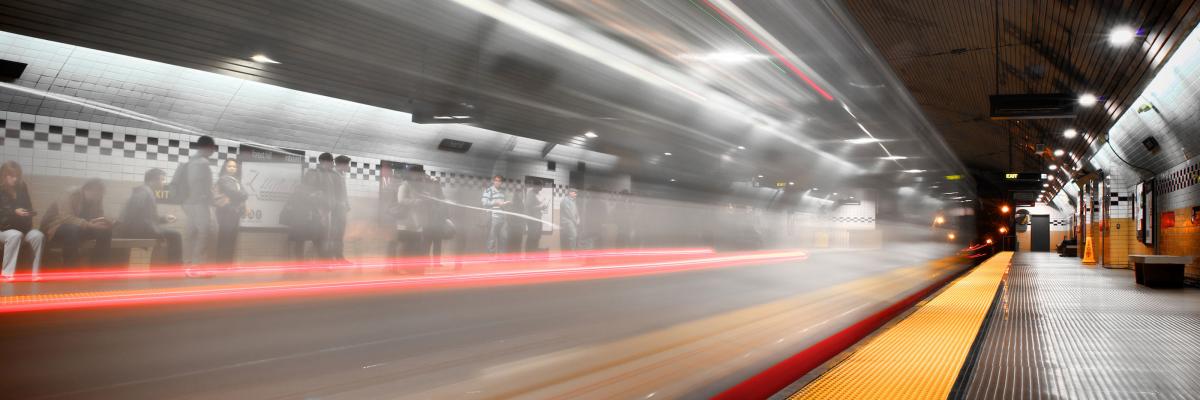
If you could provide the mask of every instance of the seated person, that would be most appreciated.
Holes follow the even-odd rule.
[[[27,186],[22,178],[23,173],[19,164],[14,161],[9,161],[0,166],[0,244],[4,244],[4,250],[1,274],[6,281],[13,281],[22,244],[27,244],[32,252],[31,278],[37,280],[44,237],[40,231],[32,228],[34,213]]]
[[[133,189],[130,197],[122,213],[116,228],[116,232],[119,237],[142,239],[155,239],[166,242],[168,263],[172,265],[182,265],[182,234],[178,231],[164,228],[159,225],[173,223],[177,218],[171,214],[159,215],[157,208],[157,200],[155,192],[164,189],[166,182],[166,174],[163,170],[155,168],[147,171],[144,175],[144,184]]]
[[[79,266],[80,251],[83,244],[90,240],[95,241],[91,255],[91,265],[105,265],[109,263],[112,222],[103,216],[103,198],[105,190],[103,182],[98,179],[89,179],[80,188],[73,191],[49,208],[41,221],[41,227],[49,244],[61,246],[64,264],[68,266]]]

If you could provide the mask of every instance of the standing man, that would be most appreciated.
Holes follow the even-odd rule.
[[[561,246],[561,251],[572,251],[577,249],[578,245],[578,237],[580,221],[580,216],[575,201],[577,194],[577,189],[571,188],[560,204]]]
[[[506,201],[505,193],[500,189],[503,178],[499,175],[495,175],[492,180],[492,185],[488,187],[483,191],[482,198],[482,203],[484,207],[493,210],[489,212],[489,234],[487,244],[488,253],[495,255],[499,254],[505,247],[507,240],[506,218],[503,213],[498,212],[511,203],[510,201]]]
[[[525,221],[527,227],[525,249],[526,253],[540,251],[540,241],[542,234],[542,224],[541,220],[543,213],[550,205],[550,201],[543,192],[544,183],[539,181],[531,184],[526,193],[525,198],[525,211],[526,215],[532,218]]]
[[[209,136],[202,136],[195,142],[193,155],[177,174],[181,172],[185,174],[184,181],[187,187],[182,204],[183,211],[187,218],[187,225],[186,229],[190,243],[190,253],[186,254],[185,264],[189,267],[200,265],[206,261],[209,244],[213,229],[212,215],[213,193],[212,189],[214,182],[210,158],[217,149],[214,139]],[[188,275],[195,275],[189,270]]]
[[[350,157],[342,155],[335,158],[332,177],[334,190],[334,202],[331,214],[330,239],[328,243],[330,247],[330,256],[335,262],[343,264],[351,264],[344,258],[344,240],[350,207],[347,194],[346,177],[350,169]]]
[[[160,215],[157,210],[157,199],[154,193],[161,190],[165,187],[166,173],[160,169],[154,168],[147,171],[144,175],[144,184],[133,189],[132,193],[121,215],[116,230],[118,235],[133,238],[155,239],[166,242],[169,264],[173,266],[182,264],[182,235],[177,231],[163,228],[159,225],[173,223],[177,218],[171,214]]]

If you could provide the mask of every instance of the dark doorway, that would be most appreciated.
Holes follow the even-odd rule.
[[[1049,215],[1033,215],[1031,218],[1031,251],[1036,252],[1047,252],[1050,250],[1049,225]]]

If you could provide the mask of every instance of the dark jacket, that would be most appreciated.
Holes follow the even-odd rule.
[[[121,236],[134,237],[156,237],[160,232],[159,224],[167,223],[166,217],[159,214],[157,208],[157,199],[152,189],[146,184],[133,189],[131,195],[122,212],[119,221],[118,232]]]
[[[0,231],[10,230],[14,229],[26,234],[32,229],[33,221],[33,216],[21,217],[15,214],[17,209],[24,209],[29,211],[33,211],[32,204],[27,187],[24,182],[19,182],[13,193],[10,194],[0,190]]]
[[[229,175],[224,175],[219,178],[217,182],[217,191],[229,199],[229,203],[223,207],[217,208],[217,212],[238,214],[239,215],[245,212],[245,204],[248,198],[248,194],[236,177]]]

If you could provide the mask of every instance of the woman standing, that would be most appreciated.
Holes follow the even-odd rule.
[[[4,280],[9,281],[14,279],[15,271],[22,242],[27,243],[33,252],[33,259],[31,277],[36,280],[40,265],[44,236],[40,231],[32,228],[32,221],[35,214],[26,184],[23,180],[23,173],[19,164],[14,161],[9,161],[0,166],[0,242],[4,247],[4,251],[2,263],[2,275]]]
[[[215,187],[214,205],[218,228],[217,241],[217,262],[230,267],[234,260],[240,220],[246,212],[245,205],[248,195],[244,190],[240,181],[240,170],[237,160],[229,159],[224,163]]]

